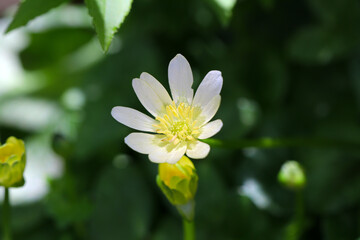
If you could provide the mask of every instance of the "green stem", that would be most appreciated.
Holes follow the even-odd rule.
[[[9,189],[7,188],[5,188],[5,193],[3,205],[3,240],[11,240],[11,227],[10,222],[11,224],[10,209],[10,204],[9,193]]]
[[[318,138],[293,138],[281,139],[263,138],[258,139],[246,140],[226,140],[212,139],[208,139],[200,140],[209,144],[213,147],[225,148],[232,149],[239,149],[252,147],[261,148],[268,148],[291,147],[305,147],[328,148],[346,148],[359,149],[360,145],[360,142],[354,141],[349,141],[332,139]]]
[[[184,240],[195,240],[195,230],[194,221],[189,221],[184,218],[183,219],[183,226],[184,236]]]
[[[300,189],[295,192],[295,200],[294,205],[295,203],[295,212],[293,218],[293,219],[289,225],[287,226],[285,234],[286,234],[285,239],[288,240],[297,240],[301,239],[301,237],[304,227],[305,216],[304,205],[303,193],[301,189]]]
[[[296,206],[295,218],[296,230],[298,238],[296,239],[300,239],[301,234],[303,230],[304,224],[304,215],[305,217],[304,210],[304,203],[303,194],[302,190],[298,190],[296,193],[296,200],[295,198],[296,203],[295,208]]]

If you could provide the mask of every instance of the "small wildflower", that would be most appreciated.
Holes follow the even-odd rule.
[[[6,143],[0,146],[0,186],[9,187],[21,187],[24,183],[23,174],[25,167],[26,161],[25,150],[25,146],[23,141],[15,138],[16,137],[9,137],[6,142]]]
[[[286,161],[282,166],[278,175],[278,181],[288,188],[296,190],[297,189],[301,189],[305,186],[306,182],[306,176],[302,167],[297,161]]]
[[[180,160],[185,153],[189,158],[198,159],[205,158],[208,154],[211,146],[198,140],[211,137],[221,130],[223,124],[221,120],[217,120],[209,122],[215,115],[220,105],[220,93],[223,83],[223,79],[220,71],[210,71],[205,77],[201,83],[194,96],[192,87],[193,81],[193,75],[189,64],[183,56],[178,53],[170,62],[168,71],[169,83],[172,96],[172,100],[166,90],[154,77],[147,73],[142,73],[139,78],[134,79],[132,83],[133,87],[138,98],[142,104],[155,119],[152,118],[136,110],[130,108],[117,106],[113,108],[111,113],[114,118],[121,123],[134,129],[151,133],[132,133],[125,138],[125,143],[134,150],[149,156],[150,161],[157,163],[163,163],[165,162],[173,164]]]

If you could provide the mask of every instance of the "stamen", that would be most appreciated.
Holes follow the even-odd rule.
[[[161,134],[165,136],[161,141],[166,141],[170,142],[175,145],[179,144],[180,142],[187,141],[194,141],[200,132],[198,130],[199,128],[195,126],[197,121],[193,121],[194,108],[184,103],[180,103],[177,107],[173,101],[171,105],[166,106],[164,115],[155,117],[160,123],[152,125],[155,127],[157,133]]]

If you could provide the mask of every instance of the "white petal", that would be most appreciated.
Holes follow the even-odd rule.
[[[149,155],[150,162],[151,161],[157,163],[162,163],[166,162],[169,163],[174,164],[181,159],[181,158],[185,153],[187,147],[186,143],[179,143],[175,148],[171,147],[172,145],[173,144],[168,144],[164,146],[159,146],[156,148],[152,149],[152,150]]]
[[[156,136],[158,135],[143,133],[131,133],[125,138],[125,142],[128,146],[134,150],[143,154],[148,154],[154,149],[158,147],[156,144]]]
[[[117,106],[112,109],[111,114],[115,120],[116,119],[119,122],[129,127],[137,130],[151,132],[155,132],[155,128],[152,125],[157,124],[157,121],[142,113],[134,109],[130,108]]]
[[[196,92],[193,102],[192,106],[203,106],[207,105],[208,102],[216,96],[219,95],[223,84],[223,79],[220,71],[210,71],[205,77],[199,86],[199,87]]]
[[[188,105],[192,103],[193,93],[193,89],[191,88],[193,83],[193,77],[190,65],[189,64],[185,57],[178,53],[170,62],[168,70],[168,75],[170,88],[174,102],[177,103],[180,101],[182,102],[187,101]]]
[[[165,105],[170,105],[172,102],[172,100],[169,95],[167,91],[162,84],[151,75],[145,72],[144,72],[140,75],[140,79],[146,82],[159,97]]]
[[[154,90],[157,87],[150,83],[141,79],[133,79],[132,84],[135,92],[142,105],[154,116],[162,115],[161,114],[164,110],[166,105],[169,103],[163,102],[163,96],[158,96],[158,91]]]
[[[201,128],[201,132],[199,136],[197,137],[200,139],[205,139],[213,136],[217,133],[219,132],[223,125],[222,121],[218,119],[218,120],[213,121],[208,123]]]
[[[210,146],[208,144],[198,141],[197,141],[194,143],[189,144],[188,148],[186,152],[186,155],[191,158],[196,159],[200,159],[205,158],[208,154],[210,150]]]
[[[219,95],[217,95],[211,100],[203,107],[202,107],[198,116],[196,116],[197,121],[199,126],[202,126],[211,120],[215,115],[220,105],[221,100],[221,96]]]
[[[167,162],[173,164],[180,160],[185,153],[187,147],[186,143],[181,143],[174,147],[173,144],[166,143],[160,140],[164,137],[158,134],[136,133],[131,133],[125,138],[125,142],[129,147],[138,152],[144,154],[149,154],[150,161],[157,163],[162,163]]]

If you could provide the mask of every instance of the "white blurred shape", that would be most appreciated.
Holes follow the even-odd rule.
[[[98,62],[105,57],[105,56],[102,50],[98,39],[97,38],[93,38],[90,42],[86,44],[76,51],[69,56],[65,61],[65,68],[69,70],[67,71],[73,72],[80,71],[90,67]]]
[[[118,156],[117,154],[113,160],[113,165],[117,168],[121,169],[125,168],[129,165],[130,159],[130,157],[128,155],[124,154],[119,154]]]
[[[231,10],[234,6],[236,4],[236,0],[215,0],[215,1],[219,6],[225,10]]]
[[[63,94],[62,99],[63,104],[68,108],[74,110],[80,110],[84,106],[86,99],[84,92],[78,88],[70,88]]]
[[[231,17],[232,13],[232,9],[233,9],[237,1],[238,0],[212,0],[223,12],[223,13],[227,18]]]
[[[258,119],[259,109],[257,103],[249,99],[245,98],[239,98],[237,101],[237,106],[239,111],[239,115],[241,123],[246,127],[250,127],[254,126]]]
[[[108,54],[115,54],[119,52],[122,48],[123,46],[122,41],[120,37],[115,35],[112,41],[108,51]]]
[[[5,50],[0,47],[0,96],[13,89],[16,88],[21,85],[22,79],[22,73],[18,58],[11,53]]]
[[[256,156],[259,152],[258,148],[252,147],[247,148],[243,149],[243,153],[244,153],[246,157],[253,158],[257,157]]]
[[[18,52],[25,47],[28,43],[28,39],[24,31],[16,31],[9,34],[4,35],[5,30],[9,23],[9,20],[5,19],[0,19],[0,97],[6,93],[21,86],[24,82],[24,74],[22,68],[21,63],[18,57]]]
[[[252,201],[258,208],[263,209],[267,208],[270,204],[270,200],[268,196],[267,196],[258,182],[254,179],[248,179],[246,180],[245,180],[244,184],[238,188],[238,194],[245,196],[252,200]]]
[[[48,101],[38,99],[26,98],[16,98],[18,99],[8,100],[0,106],[0,124],[26,130],[32,130],[32,131],[41,129],[47,126],[51,123],[58,119],[60,112],[56,105]]]
[[[56,27],[64,26],[77,27],[91,27],[91,19],[89,15],[85,6],[78,6],[62,5],[59,7],[51,10],[45,14],[38,17],[28,23],[27,27],[30,31],[35,32],[39,32]]]

